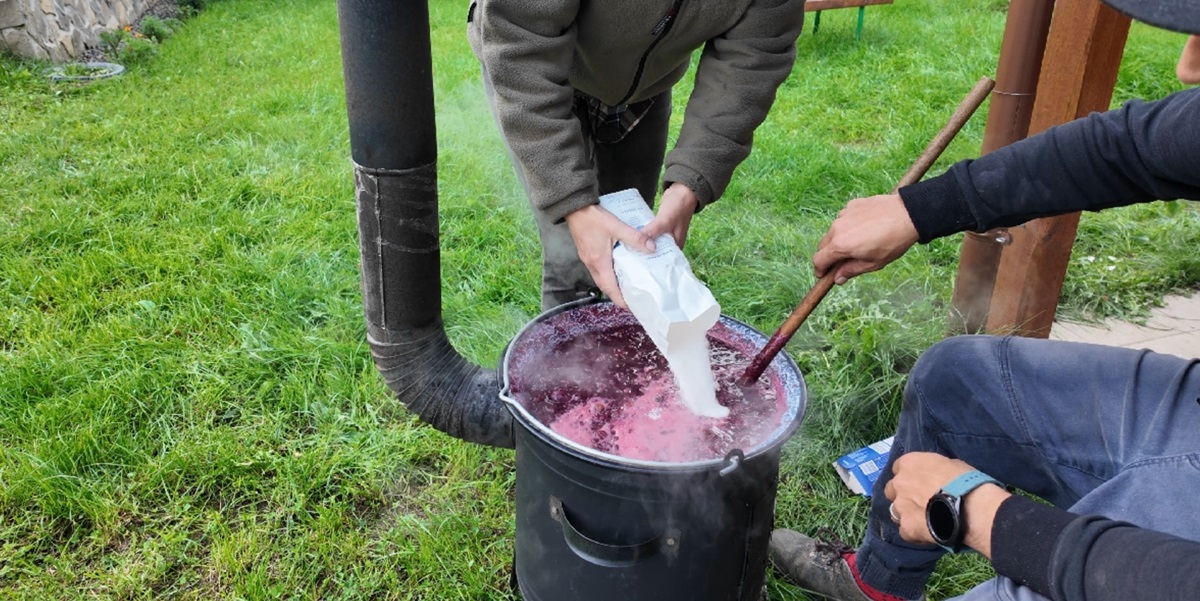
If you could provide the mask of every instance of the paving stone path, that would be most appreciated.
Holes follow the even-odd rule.
[[[1170,296],[1164,299],[1164,306],[1153,310],[1147,324],[1141,325],[1110,319],[1096,325],[1065,322],[1055,322],[1051,331],[1050,339],[1090,342],[1130,348],[1146,348],[1158,352],[1172,354],[1179,356],[1200,358],[1200,292],[1189,296]]]

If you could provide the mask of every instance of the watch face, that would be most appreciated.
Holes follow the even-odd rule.
[[[926,509],[927,525],[934,540],[941,545],[953,548],[958,546],[961,542],[959,511],[959,499],[940,493],[930,499]]]

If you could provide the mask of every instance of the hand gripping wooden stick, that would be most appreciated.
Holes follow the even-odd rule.
[[[834,285],[834,276],[840,263],[831,266],[823,276],[819,279],[751,362],[738,381],[739,386],[750,386],[756,382],[769,364],[785,345]],[[915,183],[921,179],[996,85],[992,78],[984,77],[978,82],[956,110],[947,123],[903,176],[891,193],[896,192],[902,187]]]

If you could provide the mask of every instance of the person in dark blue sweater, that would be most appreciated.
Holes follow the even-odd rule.
[[[910,373],[892,454],[874,488],[868,528],[858,549],[837,548],[788,529],[773,532],[770,555],[775,566],[804,589],[841,601],[919,599],[940,557],[971,548],[989,557],[999,576],[973,588],[961,600],[1200,600],[1200,429],[1200,360],[1105,346],[1012,337],[958,336],[939,342],[924,353]],[[884,267],[914,245],[955,233],[1018,225],[1034,218],[1162,200],[1200,200],[1200,89],[1189,89],[1153,102],[1130,101],[1121,108],[1076,120],[978,158],[953,165],[946,173],[887,195],[852,200],[833,222],[812,260],[818,276],[836,268],[836,282]],[[1200,83],[1200,3],[1193,0],[1103,0],[1116,9],[1149,24],[1189,34],[1176,74],[1186,83]],[[1042,503],[1008,492],[1011,486],[1049,502]]]

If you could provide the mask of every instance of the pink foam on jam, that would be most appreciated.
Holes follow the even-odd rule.
[[[548,323],[546,329],[521,342],[510,368],[510,385],[515,398],[540,421],[560,435],[589,448],[631,459],[673,463],[717,459],[735,448],[747,451],[762,443],[778,425],[788,406],[778,391],[777,377],[770,371],[748,392],[734,383],[752,358],[728,341],[730,331],[720,323],[709,332],[710,354],[719,403],[731,409],[729,416],[720,419],[696,416],[681,402],[672,371],[639,325],[622,318],[610,323],[575,322],[569,312],[555,316],[559,323]]]

